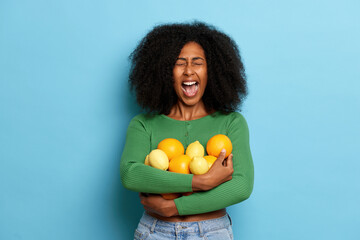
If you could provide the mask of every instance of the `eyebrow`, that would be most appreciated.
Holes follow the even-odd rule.
[[[199,60],[205,60],[203,58],[199,57],[195,57],[191,59],[193,60],[193,61],[201,59]],[[186,61],[186,58],[177,58],[177,60],[182,60]]]

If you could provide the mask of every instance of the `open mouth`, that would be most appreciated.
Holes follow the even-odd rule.
[[[183,81],[181,87],[185,95],[189,97],[192,97],[196,95],[198,91],[199,87],[199,83],[195,81]]]

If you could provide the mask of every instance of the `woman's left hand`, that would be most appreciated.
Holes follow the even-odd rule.
[[[139,195],[140,197],[141,203],[146,211],[152,212],[165,217],[170,217],[178,215],[178,211],[175,204],[174,200],[168,200],[164,199],[161,195],[140,193]]]

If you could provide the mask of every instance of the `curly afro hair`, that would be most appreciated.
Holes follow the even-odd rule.
[[[233,112],[241,105],[247,94],[246,76],[237,45],[230,37],[216,29],[214,26],[208,25],[202,22],[195,21],[191,23],[173,24],[168,24],[157,26],[145,36],[130,56],[131,66],[129,77],[129,83],[132,91],[135,89],[137,101],[142,108],[150,113],[169,114],[171,109],[177,102],[178,98],[173,87],[173,68],[179,54],[184,45],[189,42],[195,42],[202,46],[204,50],[206,58],[208,79],[206,88],[202,99],[208,112],[215,111],[219,111],[225,113]]]

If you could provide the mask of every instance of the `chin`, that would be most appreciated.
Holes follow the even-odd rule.
[[[187,106],[194,106],[200,102],[201,101],[201,97],[199,100],[198,98],[194,99],[190,99],[182,98],[181,101],[182,102]]]

